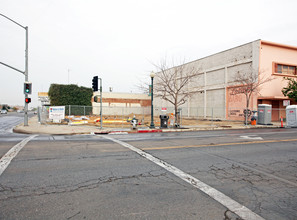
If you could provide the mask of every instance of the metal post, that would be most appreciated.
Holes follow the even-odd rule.
[[[213,116],[214,118],[213,113],[213,106],[212,108],[212,113],[211,126],[213,126],[213,119],[214,121]]]
[[[25,71],[18,70],[18,69],[4,63],[0,62],[0,64],[4,65],[8,67],[24,74],[25,76],[25,82],[28,82],[28,26],[25,27],[20,24],[19,23],[4,15],[0,13],[0,17],[1,16],[7,19],[24,29],[25,29],[26,33],[26,37],[25,60]],[[24,110],[25,114],[24,115],[24,126],[28,126],[28,103],[25,102],[24,107],[25,105]],[[28,98],[28,94],[25,94],[25,99]]]
[[[248,108],[246,108],[245,115],[245,126],[249,125],[248,124],[247,120],[248,122]]]
[[[122,106],[122,118],[121,116],[122,122],[122,129],[123,127],[123,119],[125,118],[124,114],[123,110],[124,112],[124,108]]]
[[[151,76],[151,121],[150,128],[155,128],[154,121],[154,116],[153,109],[154,111],[153,104],[153,78],[155,78]]]
[[[103,122],[102,113],[102,79],[101,78],[97,78],[100,79],[100,127],[102,130],[102,120]]]
[[[25,82],[28,82],[28,28],[26,25],[25,29],[26,31],[26,41],[25,58]],[[25,106],[24,111],[25,112],[24,117],[24,126],[28,126],[28,103],[25,102]],[[25,99],[28,98],[28,94],[25,94]]]
[[[180,119],[180,129],[182,126],[182,108],[180,108],[180,117],[179,115]]]
[[[41,123],[41,109],[39,105],[37,108],[38,122]]]

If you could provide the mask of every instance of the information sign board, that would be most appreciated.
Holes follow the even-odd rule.
[[[49,119],[51,119],[55,122],[61,122],[61,120],[65,118],[65,106],[50,106],[49,111]]]

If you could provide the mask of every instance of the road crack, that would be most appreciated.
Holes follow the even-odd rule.
[[[123,181],[131,179],[152,178],[157,178],[161,177],[166,176],[167,172],[161,172],[151,171],[147,173],[143,173],[129,176],[122,176],[118,177],[111,174],[111,176],[106,176],[95,179],[91,179],[72,185],[62,185],[60,186],[54,185],[38,187],[27,186],[17,187],[11,187],[3,185],[0,185],[0,201],[10,199],[14,199],[24,197],[40,196],[67,193],[69,193],[77,191],[94,189],[98,187],[103,184],[111,183],[119,181]]]

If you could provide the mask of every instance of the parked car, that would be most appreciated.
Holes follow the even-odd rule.
[[[1,114],[7,114],[7,110],[6,109],[2,109],[1,112]]]

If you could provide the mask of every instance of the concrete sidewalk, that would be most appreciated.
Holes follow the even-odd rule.
[[[136,130],[133,130],[129,128],[114,128],[104,127],[101,130],[99,126],[83,125],[52,125],[40,124],[38,121],[37,116],[33,116],[35,117],[30,118],[28,122],[29,126],[25,126],[22,124],[18,125],[12,130],[17,133],[32,134],[64,135],[87,134],[97,134],[120,133],[138,133],[161,132],[175,132],[188,131],[211,130],[236,129],[266,128],[279,128],[281,123],[274,123],[274,125],[259,125],[253,126],[249,125],[245,126],[242,122],[235,122],[227,121],[222,124],[222,122],[218,122],[214,121],[208,124],[204,124],[192,126],[185,126],[180,129],[174,129],[170,128],[166,129],[158,129],[160,128],[152,129],[147,128],[149,127],[140,128]]]

